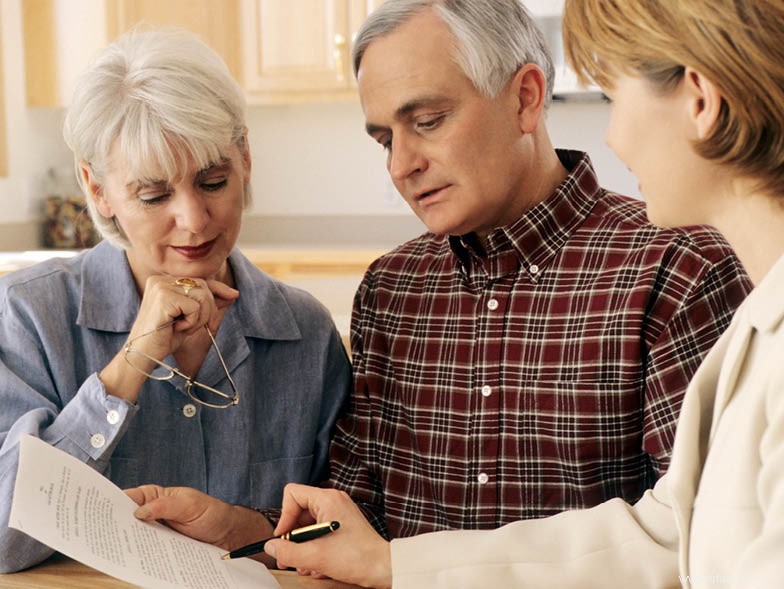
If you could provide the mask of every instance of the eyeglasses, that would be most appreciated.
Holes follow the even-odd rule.
[[[176,375],[185,381],[185,391],[192,400],[202,405],[213,408],[227,408],[238,404],[239,398],[235,384],[230,375],[223,357],[208,326],[204,326],[209,336],[212,345],[220,362],[231,389],[231,395],[209,386],[202,384],[173,367],[139,350],[133,348],[134,342],[157,331],[173,325],[176,319],[152,330],[135,337],[127,342],[124,349],[124,359],[133,368],[149,378],[160,381],[170,380]],[[140,361],[143,358],[167,370],[169,374],[155,375],[135,364],[134,361]]]

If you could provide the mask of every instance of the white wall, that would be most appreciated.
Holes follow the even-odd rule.
[[[361,108],[358,101],[349,103],[298,105],[275,107],[257,107],[249,110],[248,117],[253,162],[254,212],[267,215],[367,215],[408,214],[408,208],[392,186],[385,169],[385,155],[383,149],[365,133]]]
[[[321,105],[303,105],[251,109],[249,116],[250,140],[254,161],[255,212],[267,215],[408,215],[409,210],[390,182],[384,166],[385,157],[382,148],[365,134],[363,114],[358,103]],[[637,197],[636,181],[604,144],[603,137],[609,114],[609,105],[603,102],[556,102],[551,107],[547,123],[556,146],[588,150],[597,169],[601,181],[606,187]]]
[[[597,172],[601,185],[608,189],[637,198],[641,198],[636,178],[604,143],[604,135],[609,121],[610,107],[607,102],[568,102],[553,104],[548,115],[547,124],[555,147],[578,149],[588,152]]]

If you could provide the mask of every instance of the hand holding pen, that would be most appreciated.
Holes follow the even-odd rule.
[[[341,530],[323,542],[294,543],[281,540],[272,540],[266,544],[264,552],[276,561],[276,566],[281,569],[292,568],[303,574],[319,577],[325,577],[366,587],[391,587],[391,554],[390,545],[371,525],[362,511],[345,492],[334,489],[314,487],[295,483],[285,485],[281,509],[281,515],[275,532],[278,533],[312,521],[341,521]]]
[[[339,522],[335,521],[319,523],[296,529],[281,535],[274,536],[242,547],[225,554],[221,558],[225,560],[245,557],[253,555],[264,551],[264,547],[268,541],[276,539],[283,539],[298,543],[304,542],[321,537],[328,533],[333,532],[340,527]]]

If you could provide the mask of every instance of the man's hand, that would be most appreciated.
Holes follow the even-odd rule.
[[[133,514],[139,519],[147,521],[160,520],[176,531],[201,541],[215,545],[229,551],[272,535],[272,526],[262,514],[248,508],[231,505],[191,488],[183,487],[163,487],[155,485],[145,485],[139,487],[125,490],[126,494],[140,506]]]
[[[358,508],[345,492],[290,483],[285,487],[281,519],[273,534],[278,535],[299,527],[318,522],[337,521],[341,524],[338,530],[321,538],[299,544],[284,540],[269,541],[265,547],[266,553],[277,559],[279,568],[294,567],[302,574],[310,574],[314,576],[327,576],[338,580],[368,587],[387,588],[391,586],[391,560],[389,544],[371,526]]]

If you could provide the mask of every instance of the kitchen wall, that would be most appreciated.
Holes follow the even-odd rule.
[[[365,135],[363,116],[358,102],[250,108],[248,116],[253,163],[254,208],[247,215],[241,242],[284,247],[390,247],[421,232],[422,226],[398,196],[385,174],[383,150]],[[0,251],[40,248],[39,217],[46,190],[45,176],[49,167],[66,168],[71,165],[70,155],[61,138],[62,110],[30,109],[25,106],[20,0],[0,0],[4,68],[9,163],[9,177],[0,178]],[[585,149],[590,153],[604,186],[637,196],[636,180],[602,143],[610,109],[605,102],[582,101],[554,103],[547,117],[554,145]]]

